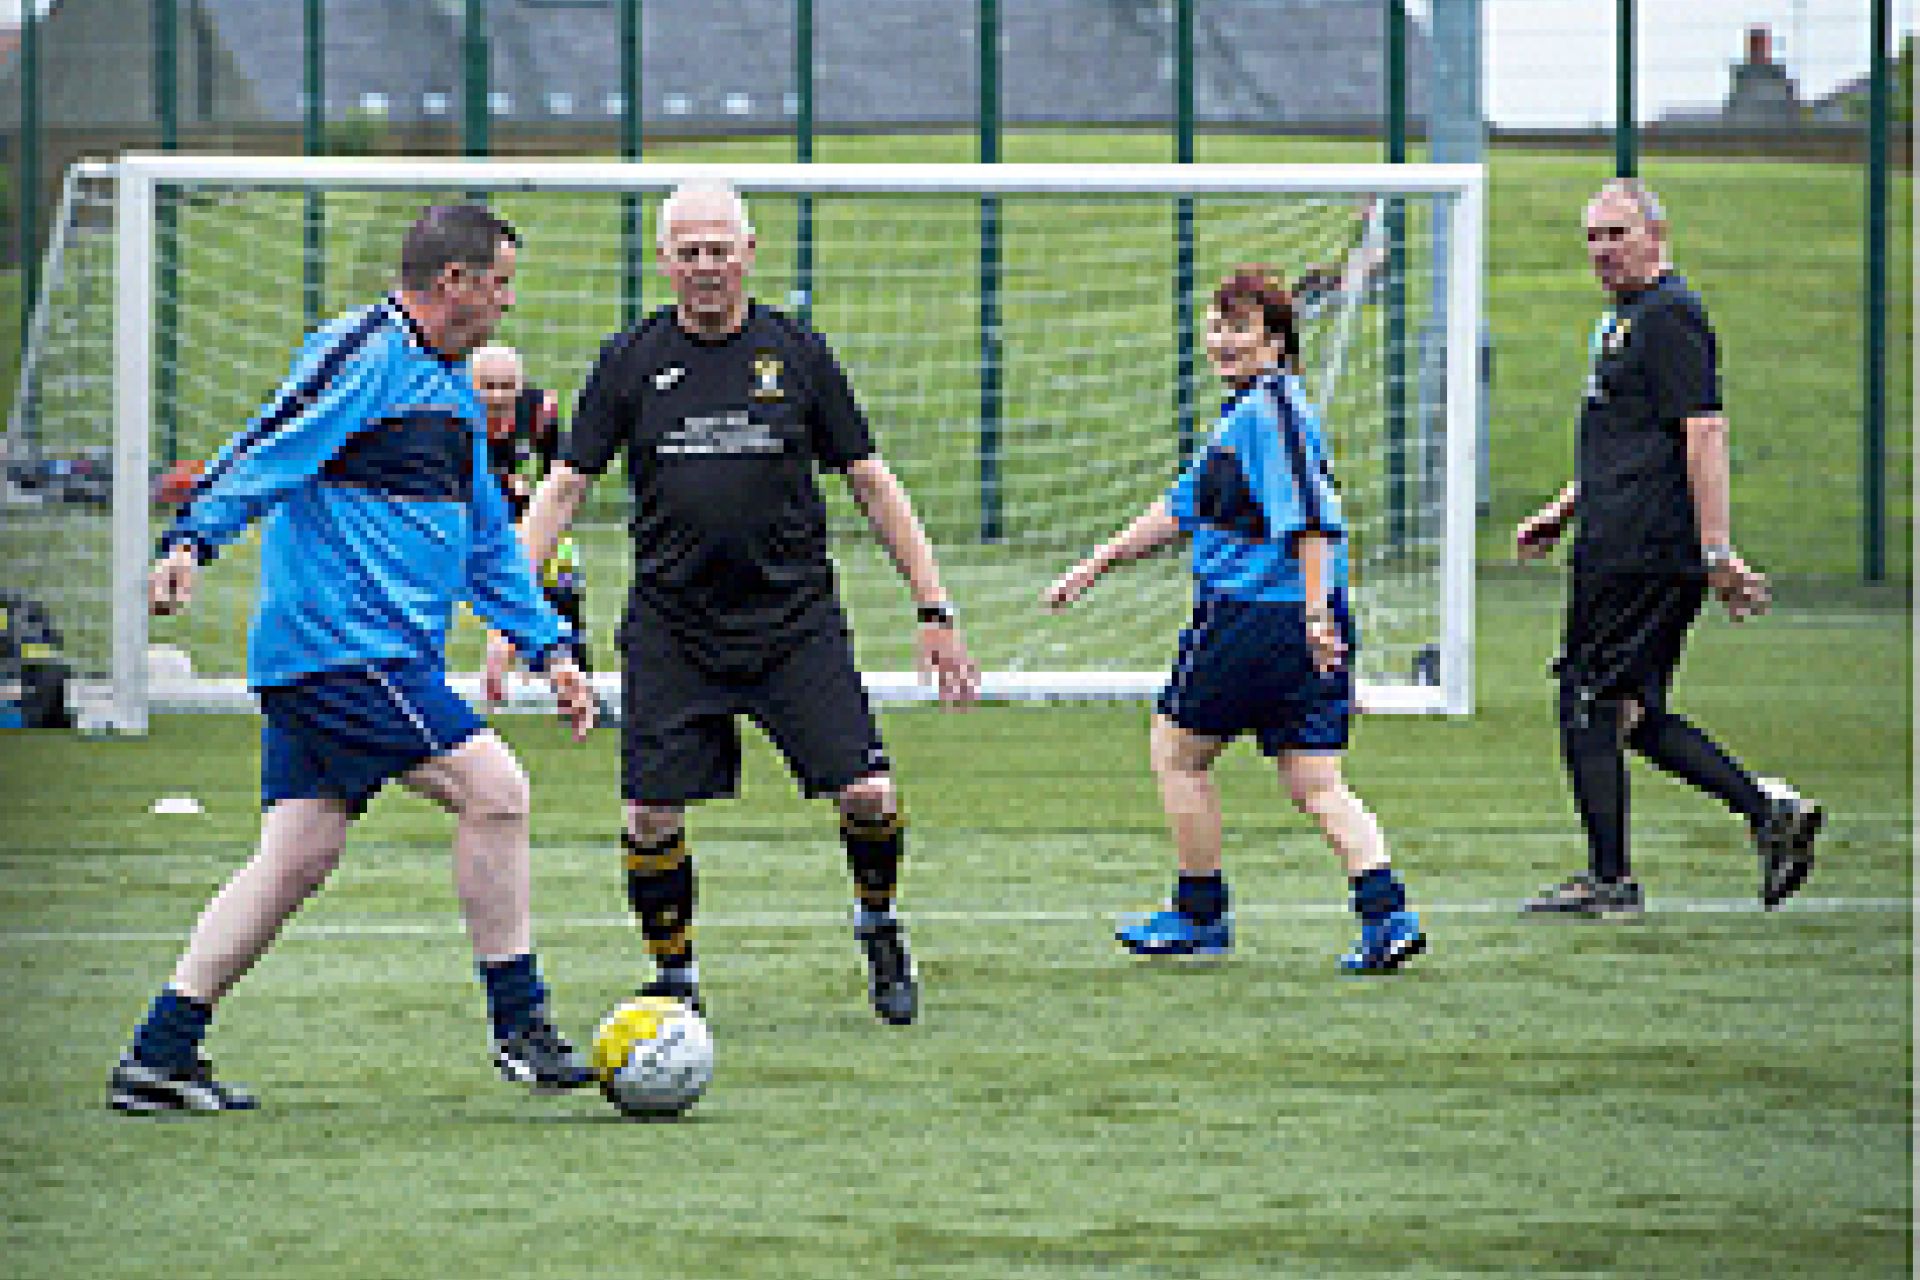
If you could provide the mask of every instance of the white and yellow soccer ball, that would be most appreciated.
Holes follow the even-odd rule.
[[[600,1022],[593,1037],[591,1063],[603,1093],[624,1115],[640,1118],[662,1118],[681,1115],[696,1103],[711,1081],[715,1051],[708,1026],[699,1013],[680,1001],[666,997],[638,996],[619,1004]]]

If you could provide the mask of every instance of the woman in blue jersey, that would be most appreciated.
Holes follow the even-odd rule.
[[[1179,859],[1176,887],[1169,908],[1123,920],[1116,936],[1126,950],[1138,955],[1220,955],[1231,947],[1231,920],[1221,858],[1221,808],[1209,769],[1232,738],[1249,731],[1277,765],[1293,802],[1318,825],[1349,875],[1362,938],[1340,961],[1349,973],[1391,973],[1425,948],[1425,937],[1389,862],[1378,820],[1342,781],[1340,754],[1347,744],[1353,685],[1349,661],[1355,640],[1346,598],[1346,532],[1318,421],[1306,403],[1295,372],[1298,349],[1292,298],[1264,267],[1242,267],[1216,288],[1207,317],[1206,355],[1229,391],[1216,432],[1166,494],[1049,588],[1044,601],[1055,610],[1073,602],[1114,565],[1144,557],[1186,532],[1191,537],[1196,606],[1153,720],[1150,755]]]

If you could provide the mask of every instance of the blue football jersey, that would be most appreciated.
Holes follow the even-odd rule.
[[[539,591],[509,519],[506,503],[487,466],[484,418],[465,365],[435,352],[397,300],[391,297],[325,325],[308,337],[285,382],[257,415],[217,456],[161,544],[191,543],[204,563],[256,518],[264,519],[259,591],[249,639],[248,681],[255,688],[283,685],[318,672],[394,660],[442,668],[454,602],[464,599],[539,666],[569,632]]]
[[[1328,592],[1345,591],[1348,578],[1346,531],[1338,492],[1332,479],[1318,417],[1307,404],[1297,378],[1269,372],[1226,401],[1217,430],[1166,494],[1169,509],[1192,539],[1191,556],[1197,595],[1271,602],[1300,602],[1305,594],[1296,541],[1303,532],[1317,531],[1331,538],[1326,578]]]

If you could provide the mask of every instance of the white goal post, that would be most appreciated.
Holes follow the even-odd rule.
[[[1471,710],[1476,424],[1479,416],[1484,180],[1478,165],[745,165],[132,155],[71,174],[5,444],[0,543],[10,562],[0,586],[47,599],[66,632],[83,719],[123,732],[144,732],[149,711],[251,709],[240,673],[250,570],[222,561],[202,577],[226,582],[201,623],[148,619],[143,588],[156,533],[170,513],[155,507],[154,479],[169,463],[210,454],[272,392],[314,311],[300,284],[324,277],[322,319],[376,299],[392,279],[402,231],[420,205],[474,197],[492,201],[523,234],[519,297],[500,338],[526,351],[533,379],[572,397],[637,278],[648,309],[666,296],[651,263],[653,209],[684,181],[728,181],[744,194],[760,236],[755,296],[806,311],[847,367],[885,454],[922,508],[993,699],[1145,698],[1160,686],[1191,587],[1175,557],[1116,571],[1078,609],[1046,616],[1037,601],[1050,578],[1166,488],[1186,452],[1211,429],[1213,381],[1199,353],[1207,297],[1225,268],[1268,262],[1291,283],[1319,268],[1319,288],[1303,292],[1308,395],[1318,401],[1350,518],[1363,711],[1462,714]],[[886,702],[931,698],[909,668],[910,612],[904,591],[829,478],[835,557],[871,691]],[[111,508],[52,500],[29,482],[80,441],[110,402]],[[589,550],[598,657],[608,662],[610,623],[626,593],[620,477],[597,487],[601,516]],[[90,540],[101,542],[100,565],[73,559]],[[595,683],[617,697],[611,662]]]

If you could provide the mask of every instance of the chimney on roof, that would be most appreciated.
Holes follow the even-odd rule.
[[[1771,128],[1788,127],[1798,122],[1801,112],[1797,87],[1782,65],[1773,60],[1773,34],[1767,25],[1752,25],[1747,30],[1745,61],[1732,66],[1731,87],[1722,115],[1724,123],[1745,127]]]

